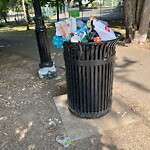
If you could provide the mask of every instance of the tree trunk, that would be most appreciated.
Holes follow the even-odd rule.
[[[10,22],[8,22],[6,17],[3,18],[5,22],[6,23],[8,24]]]
[[[150,18],[150,10],[149,12],[150,4],[150,0],[124,0],[124,8],[125,18],[126,36],[126,41],[128,42],[141,43],[146,42],[147,38],[148,38],[148,34]]]
[[[140,42],[146,42],[148,35],[149,26],[150,20],[150,0],[145,0],[145,4],[144,2],[143,5],[140,18],[139,27],[138,33],[135,38],[135,41],[139,43]]]
[[[29,6],[26,2],[25,5],[27,17],[28,24],[32,23],[31,22],[30,16],[29,13],[29,9],[28,8]]]
[[[27,30],[29,30],[29,23],[27,15],[27,9],[25,4],[25,0],[22,0],[22,5],[24,13],[25,20],[26,24]]]
[[[126,32],[126,36],[127,42],[131,42],[133,40],[134,36],[133,30],[134,26],[133,28],[134,21],[133,16],[133,8],[132,1],[130,0],[125,0],[124,6],[125,18],[125,22]]]
[[[60,19],[59,18],[59,5],[58,0],[56,0],[56,4],[57,12],[57,21],[58,23]]]
[[[82,10],[82,0],[79,0],[79,9]]]

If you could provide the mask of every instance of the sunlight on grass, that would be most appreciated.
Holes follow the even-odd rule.
[[[124,37],[126,32],[125,29],[123,29],[115,27],[116,28],[111,28],[115,31],[118,32],[120,32]]]
[[[8,27],[4,27],[0,28],[0,32],[6,32],[19,31],[26,31],[26,26],[15,26],[17,27],[10,26],[6,26]],[[34,26],[30,26],[30,29],[34,29]]]
[[[24,25],[10,25],[5,27],[1,27],[0,29],[0,33],[5,32],[5,33],[9,33],[18,35],[33,36],[35,35],[35,24],[31,24],[30,26],[30,30],[26,30],[26,26]],[[109,23],[111,28],[115,31],[120,32],[124,37],[125,35],[125,31],[123,23],[118,21],[110,21]],[[55,27],[54,23],[45,23],[47,30],[47,34],[50,38],[51,37],[55,34]]]
[[[33,25],[30,25],[30,30],[26,30],[26,26],[24,25],[19,25],[13,26],[15,25],[10,25],[5,27],[1,27],[0,29],[0,33],[8,33],[20,35],[32,36],[35,35],[35,24],[31,24]],[[52,33],[52,35],[55,30],[54,25],[53,23],[47,23],[45,24],[49,35],[50,34]]]

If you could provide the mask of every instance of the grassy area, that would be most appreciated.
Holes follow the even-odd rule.
[[[19,23],[17,24],[13,22],[11,24],[7,25],[5,24],[1,25],[0,29],[0,33],[3,32],[10,33],[18,35],[22,35],[31,36],[35,35],[35,24],[31,24],[30,26],[30,30],[26,30],[26,25],[22,23]],[[109,26],[115,31],[122,33],[122,35],[125,35],[125,31],[124,22],[123,20],[110,20],[112,21],[108,21]],[[46,25],[47,31],[47,35],[49,36],[54,35],[55,31],[55,28],[54,23],[45,23]]]
[[[17,24],[13,22],[8,25],[4,24],[2,24],[0,26],[0,33],[5,32],[5,33],[9,33],[19,35],[24,35],[31,36],[35,35],[35,24],[30,24],[30,30],[26,30],[26,25],[22,23],[19,23]],[[45,24],[47,29],[47,33],[49,34],[52,32],[50,31],[55,31],[54,23],[47,23]]]
[[[111,20],[109,21],[108,22],[109,26],[115,31],[120,32],[124,37],[125,35],[125,25],[124,20]]]

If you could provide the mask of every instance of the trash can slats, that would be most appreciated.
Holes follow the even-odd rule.
[[[95,118],[104,115],[110,111],[112,103],[112,98],[113,78],[113,74],[115,58],[116,51],[115,50],[117,39],[106,42],[94,43],[76,43],[66,42],[63,44],[64,48],[64,57],[66,69],[66,76],[68,96],[68,106],[69,110],[75,114],[80,117],[89,118]]]

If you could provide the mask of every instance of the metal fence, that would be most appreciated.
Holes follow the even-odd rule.
[[[97,0],[90,4],[85,8],[84,6],[83,8],[80,12],[80,17],[78,17],[82,20],[87,20],[91,15],[104,20],[119,19],[123,19],[124,15],[123,10],[123,0]],[[46,21],[51,22],[56,22],[57,18],[56,11],[56,7],[53,7],[49,5],[45,7],[41,7],[43,17],[44,17]],[[16,21],[24,20],[24,17],[23,12],[10,12],[8,15],[7,20],[10,21]],[[60,20],[67,19],[65,18],[69,17],[68,12],[68,4],[66,3],[67,4],[62,4],[59,8],[60,15]],[[30,8],[31,10],[29,11],[30,13],[31,18],[35,16],[34,15],[32,8]],[[85,1],[86,3],[82,3],[84,4],[88,3],[87,2],[87,0]]]

